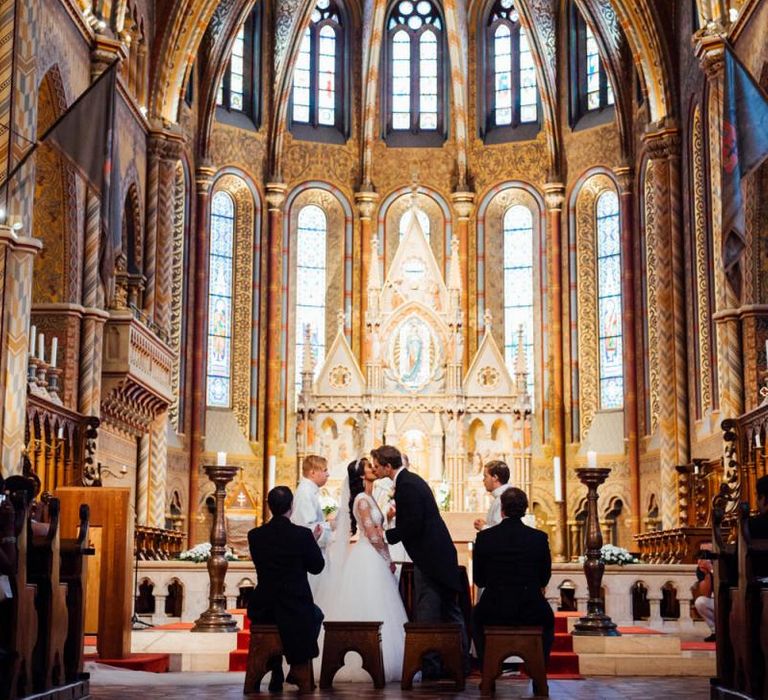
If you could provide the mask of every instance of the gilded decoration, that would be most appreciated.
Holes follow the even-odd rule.
[[[497,385],[500,379],[500,374],[494,367],[486,366],[477,371],[477,381],[482,386],[491,389]]]
[[[418,193],[415,200],[417,208],[426,214],[429,221],[429,229],[428,242],[439,265],[444,271],[446,262],[445,239],[445,228],[446,224],[443,210],[434,198],[428,194]],[[385,229],[386,233],[384,243],[385,257],[385,271],[393,259],[400,243],[400,229],[402,219],[410,209],[414,198],[410,193],[401,195],[391,203],[387,209],[385,217]]]
[[[184,273],[184,241],[186,214],[185,203],[186,199],[185,176],[181,162],[177,162],[175,172],[173,207],[173,241],[171,267],[171,322],[169,342],[174,358],[171,379],[172,394],[173,398],[168,413],[171,424],[177,432],[180,432],[180,425],[179,402],[181,383],[180,373],[181,369],[183,300],[185,296]]]
[[[599,396],[598,322],[597,311],[598,289],[596,252],[597,246],[596,215],[596,203],[600,195],[607,190],[616,190],[613,182],[606,174],[594,174],[581,185],[576,199],[575,214],[577,301],[578,336],[580,439],[584,440],[592,424],[595,414],[600,409]]]
[[[575,180],[578,174],[582,173],[593,167],[598,163],[612,169],[622,165],[621,145],[615,119],[609,123],[588,129],[577,131],[567,131],[564,138],[568,164],[568,172],[576,174],[573,179]]]
[[[335,388],[344,388],[350,385],[352,380],[352,374],[348,367],[341,365],[337,365],[331,369],[329,373],[329,383]]]
[[[295,139],[289,131],[284,134],[281,164],[281,171],[286,182],[291,183],[302,182],[313,179],[327,181],[345,190],[352,187],[357,179],[359,168],[359,148],[355,139],[350,139],[343,145],[314,143]]]
[[[646,261],[645,260],[648,349],[649,404],[650,408],[648,419],[650,435],[655,433],[658,426],[660,410],[660,365],[659,347],[661,340],[661,331],[657,299],[659,290],[658,272],[660,263],[658,256],[659,239],[656,219],[657,215],[655,191],[655,174],[656,164],[652,161],[648,161],[643,181],[644,201],[644,218]]]
[[[255,205],[251,191],[242,178],[231,174],[226,174],[216,181],[214,192],[224,190],[231,194],[235,202],[235,228],[233,293],[232,328],[248,329],[248,332],[234,333],[232,339],[232,410],[244,435],[249,435],[249,423],[251,388],[251,333],[253,274],[253,262],[255,215]]]
[[[213,162],[239,167],[245,172],[250,174],[259,181],[264,170],[265,161],[264,130],[255,132],[235,127],[216,121],[212,130],[211,144],[210,151]]]
[[[373,147],[373,182],[378,192],[386,192],[395,190],[407,184],[414,179],[418,180],[419,184],[441,192],[449,192],[453,190],[455,175],[455,143],[450,137],[441,148],[389,148],[383,140],[377,139]]]
[[[704,413],[712,407],[711,330],[711,322],[709,296],[709,285],[707,239],[706,198],[706,176],[704,156],[704,139],[701,110],[697,104],[693,115],[691,141],[692,155],[693,213],[695,256],[694,260],[696,280],[697,320],[696,334],[698,339],[698,368],[701,406]]]

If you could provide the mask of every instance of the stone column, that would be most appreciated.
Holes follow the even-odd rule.
[[[161,133],[152,132],[148,138],[147,159],[147,177],[146,208],[143,247],[142,271],[146,279],[145,284],[143,304],[143,311],[149,319],[153,318],[155,301],[155,283],[158,224],[158,197],[160,189],[160,162],[164,138]]]
[[[262,514],[265,520],[268,516],[266,498],[269,486],[269,458],[277,455],[281,440],[279,429],[281,405],[279,398],[282,365],[281,346],[282,321],[281,316],[282,298],[283,214],[287,185],[281,182],[269,182],[266,187],[266,198],[268,206],[266,303],[267,313],[266,356],[266,389],[267,405],[265,413],[265,421],[263,463],[263,483]]]
[[[210,191],[215,169],[207,165],[199,165],[196,172],[196,186],[197,190],[195,244],[194,253],[194,303],[192,357],[192,384],[190,434],[190,454],[188,528],[188,542],[190,546],[198,543],[198,507],[200,475],[204,445],[206,398],[206,377],[205,373],[207,342],[207,307]]]
[[[0,312],[2,316],[0,327],[0,395],[2,399],[2,460],[0,464],[0,473],[5,477],[21,472],[20,458],[24,443],[26,419],[28,353],[32,287],[32,275],[34,258],[43,245],[39,240],[23,236],[6,225],[0,225]]]
[[[637,357],[635,314],[635,290],[634,217],[633,174],[631,169],[625,166],[615,169],[619,185],[621,225],[622,284],[623,310],[622,320],[623,352],[625,436],[630,476],[630,521],[633,534],[639,534],[641,530],[640,469],[639,444]]]
[[[565,425],[564,365],[563,318],[562,209],[564,198],[564,185],[560,183],[547,183],[545,187],[545,199],[547,208],[548,244],[550,253],[551,345],[552,371],[552,401],[553,431],[552,435],[553,455],[560,458],[560,478],[563,490],[563,499],[558,507],[557,514],[556,536],[553,545],[553,560],[561,563],[567,559],[567,501],[566,478],[567,470],[565,448],[566,440]]]
[[[157,418],[153,424],[149,435],[150,439],[150,464],[148,502],[149,523],[155,528],[165,528],[167,464],[167,433],[168,415],[167,410]]]
[[[469,301],[470,297],[468,287],[469,257],[468,247],[469,235],[469,223],[475,207],[475,193],[467,191],[456,191],[450,196],[457,216],[456,231],[455,235],[459,242],[459,256],[461,263],[462,311],[463,338],[464,342],[463,371],[467,371],[469,367]]]
[[[741,349],[741,326],[737,311],[740,301],[725,277],[722,254],[722,158],[722,140],[721,136],[724,53],[725,46],[723,37],[714,31],[710,34],[705,34],[698,39],[695,50],[709,83],[708,121],[709,127],[709,169],[712,239],[712,252],[715,305],[716,350],[718,399],[721,418],[735,418],[742,414],[744,409],[744,388]]]
[[[676,465],[689,463],[687,359],[687,336],[685,320],[685,265],[681,218],[680,183],[680,132],[675,125],[665,124],[644,136],[648,157],[644,186],[644,197],[647,251],[649,335],[652,412],[655,416],[660,440],[661,515],[664,528],[674,527],[677,520]]]
[[[150,476],[149,472],[150,466],[150,433],[143,433],[139,439],[139,445],[137,459],[136,486],[136,516],[138,525],[149,525],[149,486]]]
[[[359,362],[361,367],[365,367],[366,360],[370,351],[367,345],[366,313],[368,309],[368,277],[371,264],[378,264],[378,255],[372,255],[371,246],[372,229],[375,225],[374,214],[379,195],[372,191],[360,191],[354,194],[360,219],[360,240],[361,246],[358,281],[360,288],[359,328],[360,346]]]

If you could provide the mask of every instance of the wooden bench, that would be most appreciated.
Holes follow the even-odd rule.
[[[325,634],[319,687],[323,690],[331,689],[334,676],[343,666],[346,653],[350,651],[358,652],[362,659],[362,668],[369,673],[373,681],[374,688],[381,689],[385,687],[385,680],[380,630],[383,622],[358,622],[336,621],[324,623]]]
[[[501,675],[504,660],[510,656],[518,656],[523,659],[528,675],[533,679],[533,689],[535,697],[549,697],[541,627],[517,627],[487,626],[484,631],[485,635],[485,647],[480,688],[482,696],[494,696],[496,679]]]
[[[421,669],[423,656],[428,653],[433,652],[439,655],[447,672],[455,680],[455,689],[459,691],[464,689],[465,685],[463,666],[462,643],[462,632],[460,624],[450,623],[419,623],[411,622],[405,624],[405,646],[401,685],[402,690],[412,690],[414,674]]]
[[[243,694],[247,695],[259,693],[261,681],[267,672],[271,671],[271,665],[276,661],[281,662],[283,654],[282,644],[277,627],[273,625],[250,625],[250,640]],[[299,688],[299,693],[308,693],[313,691],[315,687],[311,660],[304,663],[291,665],[288,677],[293,677]]]

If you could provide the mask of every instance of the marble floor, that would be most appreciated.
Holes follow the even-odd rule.
[[[91,691],[93,700],[146,700],[151,697],[166,700],[200,700],[212,698],[219,700],[239,700],[242,696],[243,673],[184,673],[150,674],[125,671],[92,674]],[[550,697],[559,700],[648,700],[659,698],[666,700],[705,699],[709,697],[709,679],[692,677],[664,678],[593,677],[578,681],[553,680],[549,682]],[[450,684],[432,684],[428,687],[417,687],[411,692],[403,693],[396,684],[390,684],[384,691],[377,691],[366,684],[357,683],[339,684],[333,692],[317,691],[311,697],[320,699],[334,697],[350,700],[365,700],[369,698],[389,699],[407,697],[422,700],[437,698],[479,698],[478,678],[469,678],[465,692],[453,693]],[[517,698],[531,697],[530,682],[515,678],[498,680],[496,697],[503,700]],[[264,698],[297,697],[295,686],[287,685],[282,695],[263,693]]]

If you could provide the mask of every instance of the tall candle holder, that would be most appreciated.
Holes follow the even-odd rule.
[[[28,372],[27,379],[29,387],[37,387],[37,374],[38,360],[32,355],[28,355]]]
[[[59,395],[60,391],[60,380],[63,370],[59,368],[54,368],[52,367],[48,369],[47,376],[48,385],[47,390],[49,394],[51,401],[62,406],[63,403]]]
[[[597,488],[604,483],[610,472],[610,468],[578,468],[576,472],[579,479],[588,489],[587,498],[586,543],[587,549],[584,564],[584,571],[588,586],[589,596],[587,607],[587,615],[580,618],[573,631],[573,635],[608,636],[621,636],[615,624],[605,613],[603,600],[601,596],[601,586],[605,565],[601,558],[601,550],[603,543],[603,537],[600,529],[597,505],[598,497]]]
[[[207,565],[210,585],[209,608],[200,615],[191,632],[234,632],[238,630],[236,620],[226,611],[225,580],[228,564],[225,553],[227,536],[224,508],[227,485],[238,472],[239,467],[229,466],[207,465],[204,468],[209,478],[215,484],[215,514],[210,534],[211,552]]]

